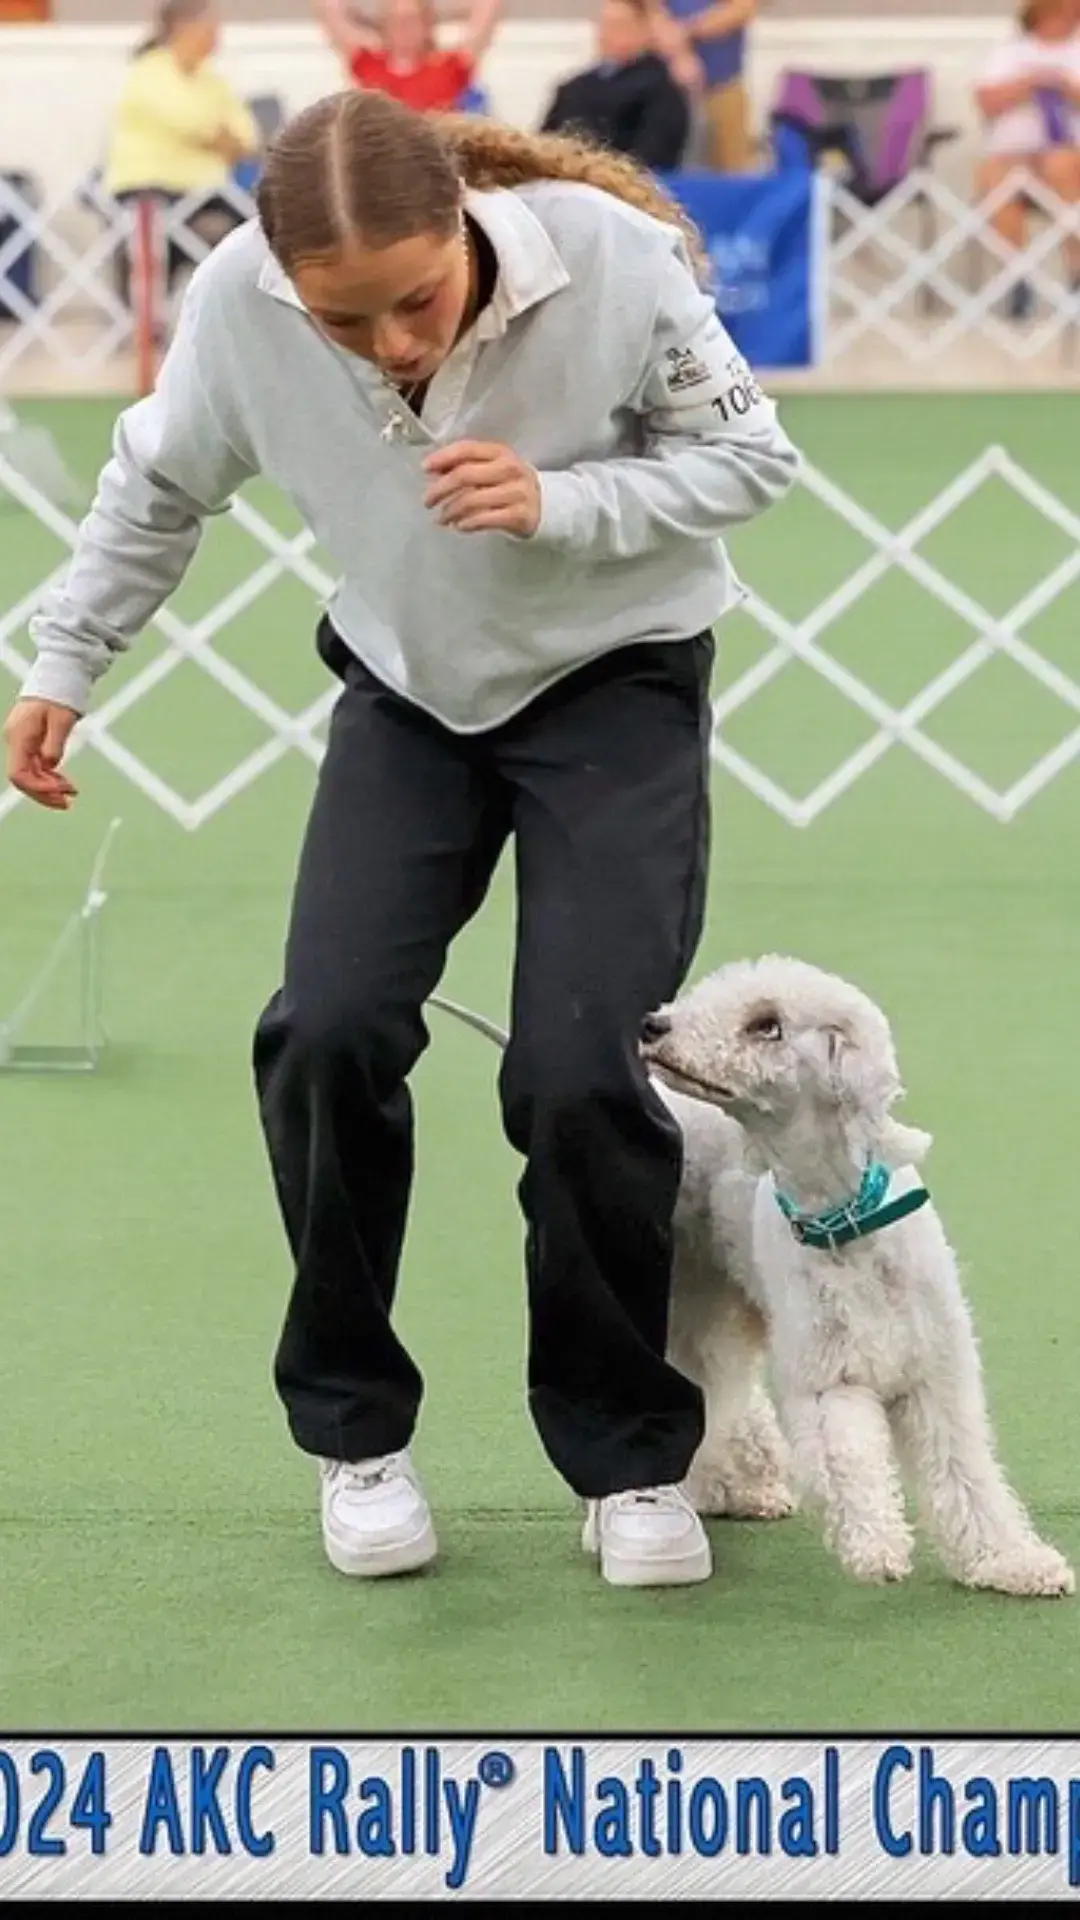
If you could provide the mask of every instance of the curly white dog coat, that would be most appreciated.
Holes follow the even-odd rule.
[[[646,1022],[642,1051],[685,1133],[685,1175],[678,1209],[670,1358],[705,1388],[709,1425],[685,1488],[702,1512],[778,1515],[790,1510],[789,1468],[799,1497],[823,1514],[826,1540],[850,1574],[865,1581],[900,1580],[910,1569],[913,1548],[902,1475],[911,1480],[920,1515],[947,1569],[962,1584],[1029,1596],[1073,1592],[1074,1573],[1057,1549],[1041,1540],[997,1464],[970,1314],[941,1221],[914,1171],[931,1138],[894,1120],[890,1109],[902,1091],[889,1025],[882,1011],[852,984],[797,960],[773,956],[723,967]]]

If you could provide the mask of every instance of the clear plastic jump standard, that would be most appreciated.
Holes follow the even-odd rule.
[[[93,1071],[98,1067],[107,1039],[102,1019],[103,995],[102,916],[108,897],[103,884],[107,857],[120,820],[112,820],[96,856],[83,900],[70,915],[12,1013],[0,1020],[0,1072],[64,1073]]]

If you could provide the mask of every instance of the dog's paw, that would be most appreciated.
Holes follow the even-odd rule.
[[[892,1584],[904,1580],[911,1572],[913,1555],[912,1544],[909,1540],[899,1539],[866,1540],[842,1544],[839,1549],[839,1557],[844,1570],[853,1578],[865,1584]]]
[[[1060,1553],[1051,1546],[1040,1542],[1015,1548],[1005,1553],[984,1556],[961,1575],[962,1583],[970,1588],[996,1591],[1022,1597],[1063,1597],[1076,1593],[1076,1579],[1074,1570]]]
[[[723,1477],[717,1472],[693,1471],[684,1484],[684,1492],[698,1513],[706,1516],[745,1520],[776,1520],[788,1517],[797,1511],[798,1502],[787,1483],[778,1477],[752,1481]]]
[[[729,1517],[742,1519],[777,1520],[789,1517],[797,1511],[798,1503],[794,1493],[783,1480],[771,1480],[757,1484],[729,1487],[726,1511]]]
[[[705,1469],[697,1468],[692,1471],[683,1484],[682,1490],[688,1500],[698,1514],[707,1517],[726,1517],[730,1515],[728,1483],[718,1474]]]

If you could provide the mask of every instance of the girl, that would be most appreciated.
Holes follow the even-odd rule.
[[[33,622],[38,657],[7,726],[10,779],[43,806],[67,807],[75,791],[59,763],[95,681],[181,581],[205,520],[256,472],[280,484],[340,568],[340,585],[318,632],[322,656],[342,681],[299,866],[281,985],[258,1022],[254,1064],[263,1125],[295,1274],[274,1370],[295,1443],[321,1461],[323,1542],[334,1566],[360,1576],[408,1570],[435,1555],[433,1522],[408,1452],[421,1401],[421,1373],[393,1329],[392,1310],[413,1168],[409,1074],[427,1041],[422,1015],[456,934],[480,907],[504,845],[514,843],[519,909],[510,1039],[499,1082],[505,1131],[524,1160],[530,1409],[551,1463],[588,1506],[584,1539],[608,1580],[632,1585],[700,1580],[711,1571],[708,1536],[679,1488],[703,1434],[702,1392],[665,1360],[673,1217],[682,1163],[680,1134],[647,1079],[637,1046],[642,1020],[682,982],[700,934],[708,853],[711,626],[740,595],[721,537],[783,496],[796,474],[797,455],[695,276],[697,242],[673,205],[627,159],[466,119],[439,123],[379,94],[347,90],[300,112],[270,148],[259,189],[259,218],[225,241],[196,272],[156,392],[124,413],[67,576]]]

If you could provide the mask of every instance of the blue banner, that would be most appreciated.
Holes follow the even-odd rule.
[[[787,169],[773,173],[740,176],[691,171],[666,176],[664,182],[702,231],[712,260],[717,307],[722,321],[751,367],[761,369],[811,366],[818,360],[817,321],[821,271],[817,206],[818,181],[811,170]]]

